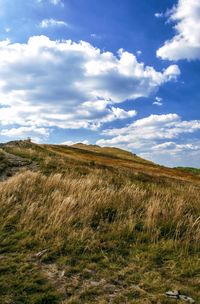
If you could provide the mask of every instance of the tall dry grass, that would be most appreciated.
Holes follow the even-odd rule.
[[[117,248],[120,244],[124,247],[127,243],[143,243],[158,242],[164,240],[170,240],[185,247],[191,246],[197,249],[200,243],[200,202],[199,189],[188,184],[177,184],[165,186],[154,184],[146,186],[142,184],[132,183],[129,179],[116,187],[112,180],[112,177],[105,179],[100,171],[91,173],[84,177],[79,177],[72,174],[65,176],[58,174],[53,174],[47,177],[38,172],[26,171],[11,178],[4,182],[0,183],[0,206],[3,229],[10,229],[27,232],[31,238],[40,242],[43,246],[54,244],[61,248],[76,249],[93,251],[102,249],[109,250]]]

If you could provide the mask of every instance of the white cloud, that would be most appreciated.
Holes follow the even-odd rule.
[[[42,28],[55,27],[69,27],[69,26],[66,22],[58,20],[52,19],[52,18],[50,19],[46,19],[42,20],[40,24],[38,25]]]
[[[13,138],[15,139],[20,138],[18,139],[26,138],[30,136],[36,142],[40,142],[41,139],[44,139],[43,140],[48,138],[50,132],[48,128],[41,128],[33,126],[26,127],[22,126],[24,127],[20,127],[5,129],[0,130],[0,135],[9,138]]]
[[[164,100],[160,97],[156,96],[155,98],[155,102],[154,100],[153,105],[162,106],[163,105],[162,100]]]
[[[200,59],[200,0],[179,0],[177,6],[174,6],[170,13],[169,21],[177,23],[174,27],[175,31],[176,32],[174,36],[171,40],[167,40],[163,46],[157,50],[157,56],[163,59],[175,60],[184,59],[192,60],[193,59]]]
[[[115,105],[124,101],[148,96],[153,93],[163,84],[176,78],[180,72],[177,66],[173,65],[159,73],[153,67],[145,66],[144,63],[139,63],[134,55],[121,49],[117,55],[110,52],[104,52],[88,43],[83,41],[77,43],[70,41],[51,41],[47,36],[36,36],[30,38],[28,42],[23,44],[17,43],[12,43],[8,40],[0,42],[0,105],[0,124],[4,126],[15,124],[19,126],[29,127],[34,126],[40,127],[80,128],[96,129],[105,123],[120,119],[132,118],[137,114],[135,110],[126,111]]]
[[[137,56],[139,56],[143,53],[141,52],[143,51],[139,50],[136,52]]]
[[[152,149],[154,151],[158,151],[160,153],[167,153],[165,152],[169,151],[176,154],[179,152],[190,150],[195,150],[195,151],[200,149],[200,147],[196,144],[192,143],[182,144],[178,144],[175,142],[164,142],[164,143],[153,146]]]
[[[161,153],[164,153],[166,159],[162,159],[161,163],[170,164],[167,159],[170,153],[176,156],[181,153],[186,152],[195,152],[200,150],[200,144],[188,143],[176,143],[181,139],[180,138],[183,133],[186,141],[187,136],[200,130],[200,120],[183,121],[177,114],[153,115],[137,120],[123,128],[108,129],[103,131],[104,138],[97,141],[97,145],[108,146],[119,146],[133,151],[152,160],[159,162]],[[183,157],[181,161],[184,161]]]
[[[167,114],[157,115],[151,115],[147,117],[137,120],[127,126],[123,128],[108,129],[103,131],[103,134],[109,136],[116,136],[111,139],[105,140],[104,139],[101,141],[106,143],[112,141],[123,143],[128,143],[132,144],[135,140],[152,139],[150,140],[176,138],[179,134],[186,133],[192,133],[200,129],[200,120],[182,121],[178,114],[172,113]]]
[[[200,141],[196,140],[188,140],[187,139],[185,143],[167,142],[160,144],[154,146],[147,151],[143,153],[141,153],[141,156],[160,163],[163,164],[170,166],[180,166],[199,167],[200,159]]]
[[[89,141],[88,140],[78,141],[73,141],[69,140],[71,141],[66,141],[59,144],[64,145],[73,145],[79,143],[86,144],[84,145],[89,145]]]
[[[51,3],[55,5],[61,4],[63,2],[60,0],[50,0]]]
[[[51,3],[51,4],[56,6],[59,5],[63,7],[64,7],[64,4],[62,0],[37,0],[38,3],[41,3],[46,1],[47,2]]]
[[[169,80],[176,80],[178,75],[180,75],[180,70],[178,66],[176,65],[170,65],[164,72],[164,76]]]
[[[157,18],[161,18],[164,17],[164,14],[162,13],[156,12],[158,13],[156,13],[153,15]]]

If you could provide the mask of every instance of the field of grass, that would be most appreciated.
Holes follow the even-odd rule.
[[[7,154],[26,159],[25,165],[19,168],[18,172],[0,183],[0,303],[11,304],[48,304],[61,303],[65,304],[94,303],[144,303],[161,304],[174,303],[174,299],[168,299],[165,295],[165,291],[176,289],[200,302],[200,177],[190,172],[158,166],[120,149],[80,146],[73,147],[50,145],[38,145],[19,142],[1,146],[0,163],[6,163]],[[26,161],[35,163],[33,167],[27,167]]]

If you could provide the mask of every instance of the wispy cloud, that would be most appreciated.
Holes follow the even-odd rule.
[[[60,0],[50,0],[51,3],[55,5],[60,5],[64,3]]]
[[[163,105],[162,100],[164,100],[160,97],[156,96],[155,98],[155,102],[154,100],[153,105],[160,106],[162,106]]]
[[[81,143],[87,145],[89,144],[89,141],[87,140],[74,141],[68,140],[70,141],[66,141],[59,144],[64,145],[73,145],[79,143]]]
[[[56,20],[51,18],[52,19],[46,19],[42,20],[40,24],[38,25],[42,28],[57,27],[69,27],[69,25],[65,22],[60,20]]]
[[[14,127],[6,129],[5,128],[0,131],[0,135],[3,136],[5,136],[9,138],[16,138],[14,139],[20,138],[20,139],[29,137],[30,136],[36,142],[40,142],[40,140],[44,140],[47,139],[50,133],[50,131],[48,128],[33,126],[24,126],[20,127]]]
[[[180,116],[175,113],[168,113],[170,114],[156,115],[152,115],[135,121],[123,128],[107,129],[102,132],[102,136],[103,138],[97,141],[97,145],[108,146],[119,146],[133,151],[144,157],[167,164],[178,164],[178,161],[186,164],[185,157],[188,157],[187,161],[191,164],[191,160],[192,154],[196,159],[200,159],[199,155],[197,155],[200,151],[200,142],[198,141],[191,140],[191,134],[200,131],[200,120],[190,120],[188,121],[182,120]],[[184,142],[180,143],[180,139],[184,133]]]
[[[39,3],[48,2],[49,3],[56,6],[58,5],[64,7],[64,4],[62,0],[35,0]]]
[[[164,17],[164,14],[162,13],[156,12],[158,13],[156,13],[153,15],[157,18],[161,18]]]

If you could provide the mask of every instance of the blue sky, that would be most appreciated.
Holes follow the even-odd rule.
[[[100,1],[88,0],[0,0],[0,142],[31,136],[35,142],[72,144],[78,142],[121,147],[158,163],[170,166],[200,166],[200,46],[200,0],[122,0],[104,0]]]

